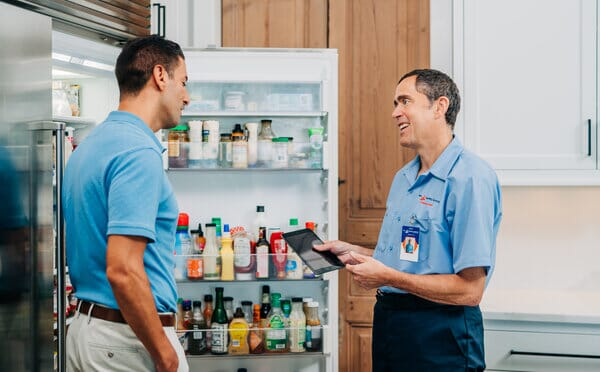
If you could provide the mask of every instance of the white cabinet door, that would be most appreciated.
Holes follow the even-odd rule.
[[[597,2],[593,0],[465,0],[455,3],[454,44],[455,75],[463,90],[463,115],[466,145],[486,159],[496,170],[596,170],[597,144],[596,140]]]
[[[175,41],[183,48],[195,48],[220,47],[221,43],[221,0],[161,0],[152,2],[152,24],[151,29],[153,34],[157,33],[162,34],[163,27],[167,39]]]

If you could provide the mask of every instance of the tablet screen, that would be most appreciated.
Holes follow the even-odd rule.
[[[313,249],[313,244],[323,244],[322,240],[310,229],[303,229],[283,234],[283,237],[287,243],[300,257],[309,268],[317,275],[330,271],[337,270],[345,266],[336,255],[328,251],[320,252]]]

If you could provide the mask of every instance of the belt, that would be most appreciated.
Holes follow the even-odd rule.
[[[441,308],[446,307],[456,307],[453,305],[449,305],[438,303],[407,293],[397,293],[383,292],[378,289],[376,296],[378,303],[388,308],[412,310],[423,309]]]
[[[121,312],[118,310],[113,309],[96,304],[93,304],[87,301],[80,301],[79,312],[88,315],[88,314],[92,317],[112,322],[123,323],[127,323]],[[165,327],[175,327],[175,317],[173,313],[167,313],[165,314],[159,314],[159,317],[164,328]],[[90,308],[92,309],[90,314]]]

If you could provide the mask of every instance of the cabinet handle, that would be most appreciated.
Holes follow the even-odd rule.
[[[152,6],[157,8],[157,18],[158,16],[157,25],[157,31],[156,35],[157,35],[164,38],[166,37],[166,6],[159,3],[153,3]]]
[[[587,155],[590,156],[592,155],[592,120],[590,119],[589,118],[587,122],[588,126],[588,148]]]
[[[532,352],[522,351],[510,350],[510,355],[532,356],[549,357],[573,358],[599,359],[600,359],[600,355],[575,354],[552,353],[538,352]]]

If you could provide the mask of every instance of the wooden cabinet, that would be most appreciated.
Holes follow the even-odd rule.
[[[598,139],[597,135],[598,97],[596,89],[598,78],[598,31],[597,27],[598,3],[594,0],[554,0],[550,1],[528,0],[462,0],[454,2],[454,35],[455,75],[462,91],[463,107],[459,125],[464,127],[464,142],[467,147],[477,152],[497,170],[503,184],[600,184],[600,173],[598,169]]]
[[[151,25],[152,34],[157,34],[163,36],[168,39],[175,41],[183,48],[196,48],[217,47],[221,46],[221,0],[160,0],[152,2],[151,11],[152,27]]]

